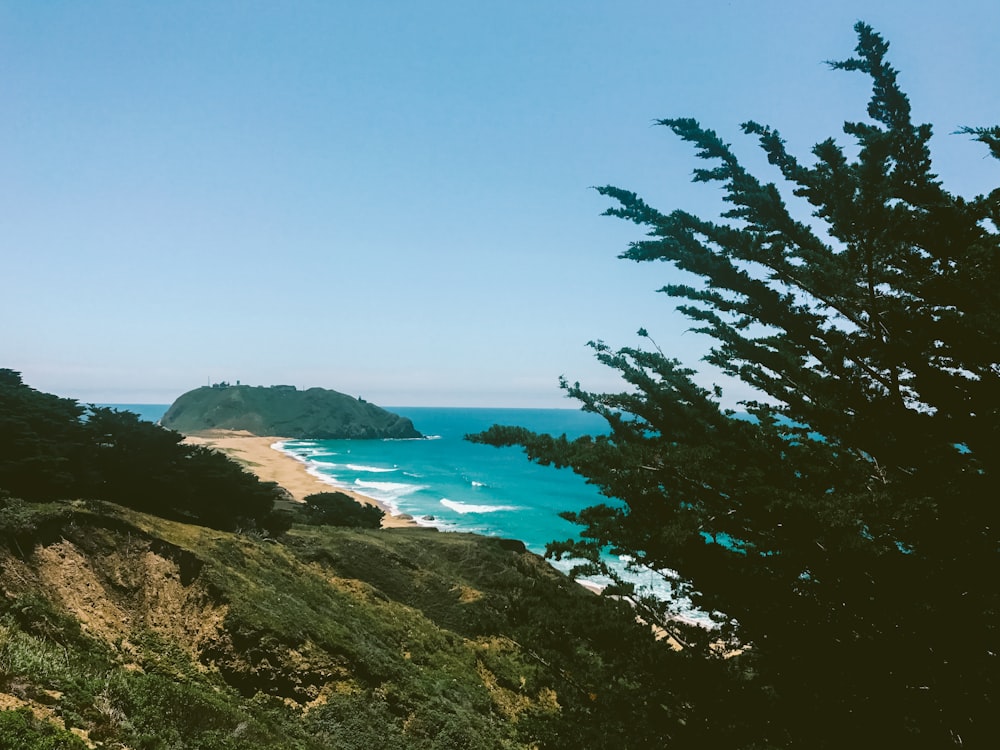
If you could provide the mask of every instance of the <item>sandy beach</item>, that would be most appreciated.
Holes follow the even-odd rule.
[[[289,439],[280,437],[260,437],[244,431],[217,430],[185,436],[185,442],[196,445],[202,445],[223,453],[241,464],[264,481],[273,481],[285,489],[295,501],[301,502],[308,495],[320,492],[340,491],[350,496],[360,503],[379,507],[387,513],[382,522],[382,528],[416,525],[414,521],[391,515],[388,509],[371,498],[356,492],[326,483],[309,473],[303,463],[272,448],[273,444]]]

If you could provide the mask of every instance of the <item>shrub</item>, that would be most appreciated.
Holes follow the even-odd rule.
[[[364,528],[379,528],[385,512],[373,505],[363,505],[344,493],[340,492],[327,492],[310,495],[305,498],[304,517],[305,522],[314,525],[346,526]]]
[[[36,719],[28,708],[0,711],[0,746],[6,750],[86,750],[86,746],[80,738],[69,732],[46,722]]]

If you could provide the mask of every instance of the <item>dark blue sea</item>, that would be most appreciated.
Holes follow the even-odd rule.
[[[570,470],[540,466],[529,462],[519,448],[496,448],[471,443],[463,439],[466,434],[482,431],[494,424],[514,425],[569,438],[605,432],[607,425],[600,417],[572,409],[526,409],[387,407],[392,411],[410,419],[425,438],[410,440],[288,440],[275,447],[305,464],[310,472],[333,487],[348,488],[375,499],[397,514],[406,513],[418,523],[445,531],[462,531],[522,540],[529,549],[542,555],[548,542],[578,537],[578,527],[559,517],[560,511],[575,511],[599,502],[611,502]],[[632,572],[628,576],[648,592],[663,597],[669,596],[669,587],[659,575]],[[112,405],[135,412],[149,421],[157,421],[167,409],[165,405]],[[574,563],[565,560],[556,566],[567,571]],[[624,561],[608,558],[618,568],[624,570]]]

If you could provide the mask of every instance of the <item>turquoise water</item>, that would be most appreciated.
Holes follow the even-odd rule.
[[[538,466],[527,461],[520,449],[501,449],[469,443],[463,435],[484,430],[496,423],[518,425],[571,437],[603,430],[604,421],[591,415],[567,410],[455,409],[391,407],[393,411],[411,419],[426,439],[378,441],[348,440],[296,440],[284,442],[282,450],[307,463],[311,473],[333,485],[349,488],[379,500],[395,513],[408,513],[419,523],[445,530],[458,530],[519,539],[535,552],[544,552],[546,542],[576,536],[576,527],[558,516],[559,511],[580,509],[601,500],[598,492],[570,471]]]
[[[575,511],[599,502],[610,502],[571,470],[540,466],[529,462],[519,448],[496,448],[471,443],[463,439],[466,434],[482,431],[494,424],[519,425],[535,431],[570,437],[606,432],[607,425],[600,417],[571,409],[522,409],[389,407],[391,411],[409,418],[426,439],[404,440],[289,440],[275,446],[306,465],[310,472],[333,487],[347,488],[376,499],[395,513],[409,514],[417,523],[447,531],[461,531],[517,539],[533,551],[543,555],[547,542],[578,538],[578,527],[559,517],[561,511]],[[649,572],[631,572],[626,575],[646,591],[668,599],[670,587],[661,577]],[[156,405],[112,405],[134,411],[146,420],[157,421],[168,407]],[[624,561],[608,557],[607,561],[625,574]],[[553,563],[567,572],[573,562]],[[699,616],[678,603],[688,616]],[[606,584],[606,580],[595,579],[593,583]]]
[[[391,411],[410,418],[426,440],[292,440],[282,443],[281,450],[306,464],[312,474],[336,487],[348,488],[380,501],[394,513],[407,513],[421,524],[445,530],[463,531],[519,539],[534,552],[544,553],[546,543],[577,536],[577,527],[559,517],[560,511],[577,510],[603,500],[596,490],[569,470],[534,465],[516,448],[496,448],[471,443],[463,439],[466,434],[482,431],[494,424],[517,425],[570,438],[606,431],[606,423],[597,416],[570,409],[522,409],[391,407]],[[157,421],[167,409],[165,405],[114,404],[114,408],[130,410],[151,421]]]

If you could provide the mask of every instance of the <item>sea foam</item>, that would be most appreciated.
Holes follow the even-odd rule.
[[[354,479],[354,486],[364,493],[381,500],[390,501],[394,501],[400,498],[424,489],[423,486],[414,484],[393,482],[379,482]]]
[[[345,467],[351,471],[373,473],[388,473],[398,471],[397,467],[390,468],[353,464],[346,464]]]
[[[506,511],[517,510],[516,506],[500,505],[484,505],[472,504],[454,501],[445,498],[440,500],[440,504],[458,513],[463,514],[475,513],[479,514]]]

